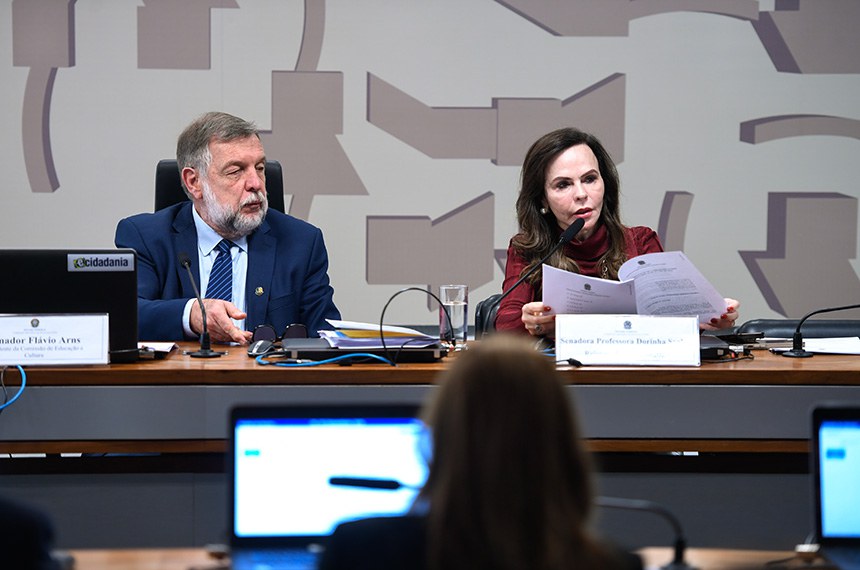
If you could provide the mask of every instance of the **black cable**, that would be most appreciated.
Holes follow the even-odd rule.
[[[734,362],[744,360],[754,360],[754,355],[747,350],[740,353],[736,351],[730,351],[730,356],[716,359],[703,359],[701,364],[716,364],[730,362]]]
[[[421,338],[415,338],[413,339],[409,339],[400,344],[397,349],[395,356],[392,362],[396,365],[403,350],[406,345],[412,343],[422,342],[425,340]]]
[[[392,301],[399,295],[408,291],[420,291],[430,296],[439,303],[440,307],[444,312],[448,326],[447,325],[446,330],[451,332],[453,338],[453,328],[449,312],[442,302],[440,298],[430,291],[419,287],[408,287],[398,291],[390,297],[384,306],[381,312],[379,324],[379,330],[381,345],[387,359],[391,362],[392,366],[396,366],[396,359],[391,358],[385,342],[383,325],[385,312]],[[400,351],[397,352],[399,357]],[[402,346],[399,348],[402,350]],[[442,340],[440,336],[440,341]]]
[[[281,367],[309,367],[333,363],[340,363],[354,359],[360,359],[364,361],[377,360],[385,363],[395,365],[389,359],[370,353],[362,352],[350,353],[352,352],[322,360],[286,359],[288,360],[280,362],[270,361],[269,358],[275,356],[283,356],[283,354],[268,353],[256,357],[256,363],[263,365],[271,365]]]

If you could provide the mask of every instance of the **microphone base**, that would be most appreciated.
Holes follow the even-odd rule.
[[[211,358],[220,357],[228,353],[224,352],[214,351],[210,349],[203,349],[195,351],[185,351],[184,354],[195,358]]]
[[[660,567],[661,570],[698,570],[698,568],[694,566],[690,565],[685,562],[678,563],[676,562],[671,562],[667,564]]]
[[[800,358],[805,358],[812,357],[814,353],[800,349],[796,349],[791,350],[785,351],[781,353],[783,357]]]

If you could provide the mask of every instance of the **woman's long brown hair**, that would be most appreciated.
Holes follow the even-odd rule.
[[[428,569],[435,570],[469,569],[556,570],[575,568],[606,568],[607,557],[586,530],[592,502],[591,468],[588,455],[582,450],[570,400],[556,372],[553,360],[537,352],[522,338],[500,334],[458,355],[449,369],[439,378],[439,390],[424,416],[432,432],[432,456],[428,479],[419,499],[428,503]]]
[[[604,182],[603,206],[598,224],[605,225],[609,233],[610,247],[602,260],[608,271],[608,278],[617,279],[618,268],[626,260],[625,249],[624,227],[621,222],[619,208],[620,180],[615,165],[608,152],[596,137],[574,128],[562,128],[544,135],[533,144],[526,155],[521,173],[520,190],[516,204],[517,217],[520,231],[512,240],[514,246],[529,262],[523,272],[527,271],[550,251],[557,241],[561,231],[551,211],[543,215],[540,211],[545,201],[546,176],[550,164],[567,149],[580,144],[589,146],[597,159],[599,170]],[[551,265],[569,271],[580,272],[575,261],[565,256],[563,247],[546,262]],[[528,279],[536,290],[540,289],[541,272],[537,271]]]

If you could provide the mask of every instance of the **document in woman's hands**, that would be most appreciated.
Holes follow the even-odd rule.
[[[681,251],[645,254],[629,260],[619,268],[619,282],[586,276],[543,265],[543,302],[557,314],[626,314],[688,316],[697,316],[700,323],[708,323],[712,317],[719,318],[726,310],[726,301]]]

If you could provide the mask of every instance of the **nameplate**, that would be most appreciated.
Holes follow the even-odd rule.
[[[109,347],[109,326],[107,314],[79,314],[51,315],[0,315],[0,365],[64,365],[107,364]]]
[[[570,359],[583,365],[696,366],[700,366],[700,351],[698,321],[696,317],[674,317],[631,315],[602,315],[566,314],[556,316],[556,357],[558,361]]]

